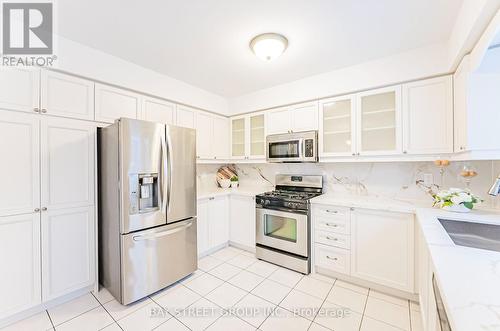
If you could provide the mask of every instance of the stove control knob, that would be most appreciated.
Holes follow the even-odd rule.
[[[265,200],[264,204],[266,205],[270,204],[270,201],[269,200]]]

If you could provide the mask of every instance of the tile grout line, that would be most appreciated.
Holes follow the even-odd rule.
[[[93,292],[90,292],[93,297],[97,300],[99,304],[111,318],[114,322],[102,328],[101,329],[101,330],[107,327],[112,324],[117,324],[120,329],[123,330],[123,329],[119,323],[118,322],[109,312],[104,306],[98,299]],[[110,301],[107,302],[111,302],[111,299]]]
[[[47,308],[45,311],[47,315],[52,326],[52,329],[55,330],[55,326],[53,322],[51,316],[50,318],[50,313],[49,315]]]
[[[97,306],[87,310],[63,322],[56,325],[53,322],[49,312],[48,313],[48,309],[46,310],[50,320],[55,330],[56,326],[60,326],[70,321],[87,313],[99,307],[100,303],[96,298],[96,300],[99,305],[97,305]],[[65,304],[70,302],[85,295],[90,294],[95,298],[91,292],[88,292],[83,295],[66,302],[56,306],[52,308],[54,308],[65,305]]]
[[[324,305],[326,301],[326,300],[333,289],[337,281],[337,278],[335,278],[334,281],[325,297],[318,311],[315,315],[310,326],[309,325],[308,331],[312,326],[312,325],[316,319],[316,318],[319,313],[319,312]],[[322,325],[318,323],[319,325],[324,326]],[[303,293],[306,293],[304,292],[300,291]],[[326,328],[329,329],[331,328]]]
[[[174,315],[167,311],[167,315],[168,314],[173,318],[183,325],[184,326],[189,330],[191,331],[193,330],[186,325]],[[161,304],[153,299],[154,298],[149,297],[151,300],[163,309],[167,310],[161,305]],[[158,328],[162,325],[168,322],[171,319],[168,319],[168,320],[162,323],[153,329],[154,330]],[[180,283],[178,285],[182,286],[184,285]],[[197,299],[195,302],[198,301]]]
[[[361,331],[361,330],[363,323],[365,315],[365,313],[368,301],[370,294],[371,289],[369,288],[368,287],[368,291],[365,303],[363,310],[362,316],[359,328],[359,331]]]

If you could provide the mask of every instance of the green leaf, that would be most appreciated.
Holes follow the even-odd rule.
[[[463,204],[466,208],[471,209],[473,209],[473,203],[471,202],[464,202]]]
[[[445,201],[443,204],[443,206],[452,206],[453,203],[450,201]]]

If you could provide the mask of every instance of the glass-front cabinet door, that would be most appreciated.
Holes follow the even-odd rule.
[[[355,155],[356,151],[355,138],[355,95],[349,95],[328,99],[321,101],[319,106],[320,110],[320,156],[348,156]]]
[[[373,155],[396,154],[401,152],[401,86],[390,87],[361,93],[357,94],[356,106],[357,110],[357,132],[358,136],[357,143],[357,155]]]
[[[252,159],[265,158],[266,151],[265,134],[265,120],[264,114],[253,115],[249,116],[250,128],[250,155],[249,155]]]
[[[245,116],[240,118],[236,118],[231,120],[231,156],[234,158],[245,158],[246,137],[246,133]]]

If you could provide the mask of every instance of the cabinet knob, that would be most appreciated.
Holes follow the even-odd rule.
[[[360,156],[360,153],[358,151],[357,155]]]
[[[352,156],[355,156],[356,154],[357,153],[352,153]]]
[[[197,159],[200,159],[200,156],[197,156]]]
[[[40,109],[38,108],[34,108],[33,111],[37,113],[41,112],[40,111]]]
[[[214,155],[214,159],[217,159],[216,155],[215,157]]]
[[[47,207],[42,207],[41,210],[43,211],[47,211]]]
[[[42,114],[43,113],[47,113],[47,109],[41,109]]]
[[[353,211],[354,211],[354,207],[351,207],[350,210]]]
[[[406,149],[405,151],[403,151],[404,154],[408,154],[407,153]]]
[[[209,200],[214,200],[216,198],[214,197],[209,197]]]
[[[332,213],[336,214],[339,212],[336,210],[326,210],[327,213]]]
[[[36,208],[35,207],[34,212],[40,212],[40,208]]]
[[[339,259],[335,257],[326,256],[326,258],[331,260],[336,261]]]

